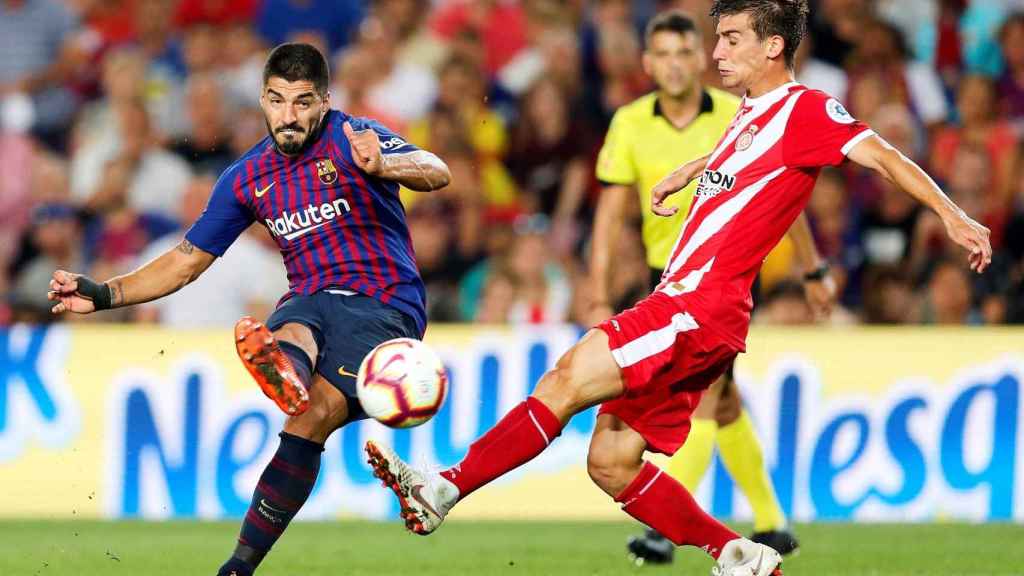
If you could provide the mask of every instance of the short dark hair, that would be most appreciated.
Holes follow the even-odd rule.
[[[327,63],[323,55],[313,45],[302,43],[286,43],[278,46],[271,52],[266,62],[263,72],[263,82],[265,86],[271,77],[279,77],[291,82],[306,80],[312,82],[317,93],[322,96],[327,93],[329,82],[329,72]]]
[[[711,17],[717,22],[722,16],[747,13],[751,19],[754,30],[760,40],[764,40],[771,36],[777,35],[785,39],[784,54],[786,65],[791,68],[794,66],[795,54],[800,42],[806,33],[809,10],[807,0],[715,0],[710,13]]]
[[[658,14],[649,21],[645,30],[645,43],[649,45],[650,41],[654,34],[661,32],[673,32],[682,35],[690,32],[700,37],[700,32],[694,20],[684,12],[680,10],[669,10]]]

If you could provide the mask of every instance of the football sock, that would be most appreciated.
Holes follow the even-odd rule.
[[[459,500],[463,499],[475,490],[507,472],[529,461],[541,453],[561,432],[563,425],[549,408],[534,397],[530,397],[509,412],[490,430],[471,445],[465,458],[458,465],[440,474],[459,488]]]
[[[249,509],[243,522],[237,548],[232,558],[222,567],[222,573],[229,574],[240,561],[254,569],[277,540],[311,493],[318,474],[324,445],[281,431],[279,447],[274,457],[266,467],[258,483]]]
[[[651,463],[645,462],[639,474],[615,499],[629,515],[659,532],[677,545],[690,545],[699,547],[713,557],[717,559],[726,543],[740,536],[704,512],[683,485]]]
[[[217,576],[250,576],[254,573],[254,568],[246,562],[232,556],[220,569],[217,574]]]
[[[718,426],[714,419],[695,418],[691,420],[691,427],[685,442],[670,459],[667,466],[667,472],[682,484],[689,492],[694,493],[697,489],[705,473],[711,462],[715,443],[715,436]]]
[[[283,353],[288,357],[292,365],[305,387],[309,389],[311,385],[313,366],[308,354],[300,347],[290,342],[282,340],[278,340],[278,344]]]
[[[726,468],[750,503],[754,517],[754,531],[759,532],[784,529],[786,524],[786,519],[776,498],[773,486],[765,468],[763,450],[749,414],[744,410],[736,421],[718,429],[717,440],[720,454]]]

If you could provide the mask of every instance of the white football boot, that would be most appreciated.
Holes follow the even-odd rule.
[[[765,545],[756,543],[745,538],[737,538],[727,543],[720,554],[717,565],[712,569],[711,576],[782,576],[781,564],[782,560],[781,555],[773,549]]]
[[[368,462],[373,469],[376,477],[381,480],[384,486],[390,488],[398,498],[402,517],[408,530],[421,535],[430,534],[440,526],[448,512],[458,500],[459,492],[456,486],[438,473],[417,470],[400,459],[394,451],[371,440],[367,442],[365,447],[368,457]]]

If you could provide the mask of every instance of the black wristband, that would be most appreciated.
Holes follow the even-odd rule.
[[[82,275],[77,278],[77,282],[78,286],[77,293],[92,300],[96,311],[111,309],[111,291],[109,287],[106,283],[98,283],[86,276]]]
[[[822,263],[819,267],[812,271],[804,274],[803,279],[804,282],[817,281],[822,281],[830,271],[830,266],[826,263]]]

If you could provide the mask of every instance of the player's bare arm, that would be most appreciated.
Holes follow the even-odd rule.
[[[611,185],[604,188],[599,198],[594,221],[594,229],[589,264],[592,298],[591,322],[598,322],[611,316],[611,298],[609,284],[612,256],[614,248],[617,244],[627,206],[633,193],[632,187],[624,185]]]
[[[817,317],[826,317],[830,312],[836,298],[836,288],[834,280],[828,273],[828,266],[821,257],[817,250],[806,214],[802,212],[794,222],[787,233],[793,243],[797,261],[802,271],[804,291],[808,302]]]
[[[847,154],[850,160],[875,171],[894,183],[937,213],[945,226],[947,233],[952,240],[969,251],[969,262],[971,269],[979,273],[983,272],[991,262],[992,252],[989,229],[972,219],[949,198],[919,166],[876,134],[859,143]]]
[[[51,311],[55,314],[66,312],[85,314],[100,310],[122,307],[154,300],[174,292],[195,280],[214,262],[215,256],[196,247],[184,238],[181,243],[133,272],[99,283],[87,276],[62,270],[56,270],[50,283],[49,300],[56,302]]]
[[[410,189],[418,191],[430,191],[445,187],[449,184],[451,177],[448,167],[440,158],[429,152],[421,150],[403,154],[392,154],[386,155],[382,153],[379,137],[374,130],[354,130],[347,121],[342,127],[350,143],[353,159],[359,168],[373,176],[394,181]]]
[[[703,171],[709,159],[709,155],[691,161],[683,165],[664,178],[652,189],[651,210],[656,214],[667,217],[672,216],[678,211],[678,207],[670,207],[662,205],[665,199],[684,188]]]

